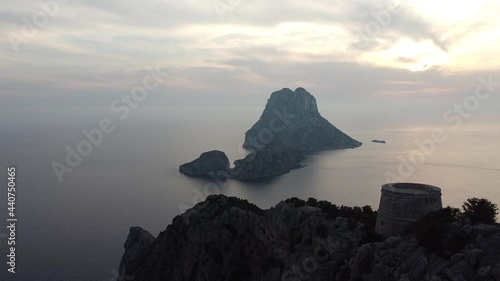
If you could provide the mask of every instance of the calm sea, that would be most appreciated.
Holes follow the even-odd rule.
[[[185,177],[178,172],[178,166],[195,158],[204,151],[218,149],[226,152],[231,161],[244,157],[247,152],[240,148],[244,133],[257,119],[263,108],[237,109],[157,108],[139,110],[123,121],[116,119],[109,110],[46,112],[39,118],[2,123],[1,155],[4,166],[15,164],[18,169],[17,212],[19,220],[17,230],[17,263],[15,276],[6,273],[6,239],[1,237],[0,280],[46,281],[86,280],[107,281],[115,278],[129,227],[139,225],[157,236],[184,207],[191,207],[209,193],[216,192],[247,199],[263,208],[268,208],[289,197],[313,197],[346,205],[371,205],[376,209],[378,205],[380,186],[386,182],[384,175],[388,172],[398,174],[401,158],[406,159],[419,147],[414,143],[431,137],[432,127],[416,127],[368,125],[349,121],[348,117],[323,109],[322,114],[348,134],[364,143],[362,147],[352,150],[320,152],[309,156],[305,162],[307,167],[267,181],[253,184],[231,181],[221,187],[210,181]],[[458,207],[469,197],[485,197],[500,204],[500,149],[500,132],[496,130],[474,129],[454,131],[444,123],[433,126],[445,128],[447,140],[437,145],[433,153],[414,159],[413,170],[405,175],[404,180],[433,184],[442,188],[444,204]],[[93,150],[73,172],[64,175],[64,181],[60,184],[51,167],[53,161],[64,163],[66,145],[73,147],[84,137],[80,131],[96,128],[100,118],[111,117],[116,127],[115,131],[104,136],[103,142]],[[0,225],[5,224],[6,212],[5,191],[1,191]],[[384,139],[388,144],[371,143],[372,139]],[[0,233],[6,233],[5,227],[0,227]]]

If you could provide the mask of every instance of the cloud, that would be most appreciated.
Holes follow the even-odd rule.
[[[6,0],[0,6],[0,24],[4,36],[0,36],[0,70],[4,74],[0,78],[0,95],[9,99],[71,96],[92,99],[96,96],[115,95],[125,90],[139,78],[141,69],[156,64],[173,69],[175,73],[163,88],[165,96],[172,95],[177,98],[173,101],[199,103],[220,99],[238,103],[241,96],[261,95],[262,99],[272,91],[280,88],[304,86],[329,101],[342,101],[354,104],[387,101],[387,105],[417,101],[425,103],[449,102],[474,87],[477,76],[484,72],[491,73],[500,66],[497,57],[500,38],[496,29],[499,23],[494,11],[498,4],[480,1],[473,7],[446,1],[445,5],[428,2],[401,2],[399,12],[387,14],[389,1],[284,1],[244,0],[233,6],[220,19],[212,0],[199,0],[91,1],[73,0],[63,6],[36,35],[20,45],[18,54],[13,53],[9,34],[21,34],[25,24],[23,17],[31,21],[36,13],[44,10],[37,1],[22,1]],[[474,16],[458,19],[448,15],[453,8],[463,11],[474,11]],[[369,35],[362,46],[357,40],[377,24],[379,31]]]

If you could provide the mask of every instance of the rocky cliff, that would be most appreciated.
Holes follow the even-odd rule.
[[[315,151],[331,149],[343,149],[359,147],[361,143],[353,139],[338,129],[319,114],[316,98],[303,88],[297,88],[295,91],[285,88],[271,94],[271,95],[260,118],[245,135],[245,141],[243,145],[246,148],[261,150],[265,148],[270,139],[295,146],[302,151]]]
[[[390,237],[385,239],[372,235],[373,213],[368,207],[361,208],[333,207],[329,202],[312,200],[306,202],[296,199],[287,200],[268,210],[262,210],[244,200],[216,195],[199,204],[174,219],[172,224],[155,239],[145,231],[136,227],[132,228],[125,244],[125,253],[120,264],[121,280],[149,281],[172,280],[347,280],[426,280],[431,281],[450,280],[500,280],[500,227],[496,225],[471,225],[455,223],[446,226],[445,236],[454,235],[462,238],[461,247],[454,247],[454,251],[443,255],[420,246],[416,239],[411,237]]]
[[[335,127],[320,115],[315,97],[301,87],[293,91],[286,88],[279,91],[272,93],[259,120],[246,132],[243,147],[254,150],[246,158],[235,161],[235,168],[230,171],[228,159],[223,152],[215,151],[204,153],[198,159],[180,166],[180,172],[190,176],[206,176],[218,174],[244,181],[254,181],[284,174],[294,169],[302,167],[301,162],[304,158],[303,153],[329,149],[343,149],[359,147],[361,143],[353,139]]]
[[[295,147],[287,147],[281,144],[275,144],[277,145],[268,146],[266,149],[254,151],[243,159],[235,161],[235,166],[231,172],[231,177],[243,181],[254,181],[272,177],[284,174],[293,169],[302,168],[301,161],[305,159],[301,152]]]

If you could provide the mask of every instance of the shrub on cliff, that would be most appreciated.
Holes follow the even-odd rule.
[[[462,205],[463,213],[464,218],[470,219],[473,224],[482,223],[488,224],[495,223],[495,219],[498,213],[498,209],[497,205],[486,199],[470,198]]]
[[[449,256],[463,249],[469,238],[460,236],[451,229],[450,228],[450,224],[461,220],[462,214],[458,208],[447,207],[437,211],[431,212],[421,218],[407,231],[415,235],[420,245],[431,251],[436,252],[441,256]]]
[[[377,212],[372,210],[371,206],[358,207],[358,206],[353,207],[345,206],[343,205],[339,207],[336,205],[324,200],[319,201],[314,198],[310,198],[306,201],[296,197],[288,199],[284,202],[291,204],[295,207],[310,206],[319,208],[324,213],[330,218],[334,219],[338,217],[344,217],[350,219],[355,220],[373,227],[375,226],[377,216]]]

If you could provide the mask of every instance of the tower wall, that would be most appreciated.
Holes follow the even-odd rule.
[[[432,211],[442,210],[441,189],[437,187],[429,185],[413,183],[392,183],[383,185],[382,188],[380,201],[375,231],[384,236],[388,236],[400,234],[406,227],[415,222],[424,215]]]

